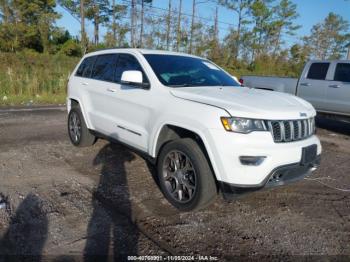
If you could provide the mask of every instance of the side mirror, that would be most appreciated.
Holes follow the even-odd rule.
[[[144,88],[149,88],[149,84],[143,83],[143,75],[141,71],[133,70],[123,71],[121,78],[121,83],[124,84],[128,85],[132,85]]]
[[[238,83],[242,86],[243,86],[243,80],[241,79],[239,79],[235,76],[231,75],[232,78]]]

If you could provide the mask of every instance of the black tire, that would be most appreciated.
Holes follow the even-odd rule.
[[[217,189],[213,173],[206,157],[201,148],[196,141],[190,138],[183,138],[185,139],[180,139],[167,143],[161,150],[157,163],[157,169],[159,184],[164,195],[172,205],[181,211],[192,211],[202,209],[210,205],[217,195]],[[173,182],[170,177],[174,177],[176,175],[168,176],[167,173],[175,174],[177,171],[169,171],[175,162],[171,162],[172,155],[178,152],[184,154],[183,159],[187,156],[190,161],[191,171],[186,171],[187,181],[189,176],[188,172],[193,172],[192,179],[195,177],[195,183],[192,183],[192,188],[195,188],[190,197],[187,193],[188,201],[186,202],[182,202],[175,198],[180,196],[173,187],[178,188],[178,181],[183,181],[183,176],[179,179]],[[181,198],[186,197],[187,187],[181,189]],[[182,160],[182,162],[188,162],[188,160]],[[185,172],[179,171],[182,175]],[[178,168],[176,170],[182,170]]]
[[[69,137],[72,144],[78,147],[84,147],[91,146],[96,142],[97,138],[93,135],[92,135],[87,127],[83,116],[79,107],[73,107],[69,112],[67,124]],[[77,128],[75,129],[77,133],[76,133],[72,131],[73,125],[72,120],[73,122],[73,118],[77,118],[76,119],[79,123]],[[81,135],[76,135],[79,133]]]

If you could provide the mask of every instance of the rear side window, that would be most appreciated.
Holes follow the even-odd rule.
[[[350,82],[350,63],[338,63],[336,67],[334,78],[335,81]]]
[[[307,77],[308,79],[321,80],[325,80],[328,71],[329,65],[329,63],[313,63],[310,67]]]
[[[97,59],[94,65],[91,78],[98,80],[109,81],[114,81],[115,77],[115,70],[117,55],[115,54],[108,54],[104,55],[101,55],[97,56]]]
[[[76,76],[85,77],[89,78],[91,75],[92,70],[94,62],[96,58],[95,56],[91,56],[93,57],[88,57],[84,59],[82,63],[80,65],[76,73]]]
[[[133,70],[141,71],[143,75],[143,82],[145,83],[149,83],[149,82],[142,68],[142,67],[138,61],[133,55],[125,54],[119,54],[118,57],[116,70],[115,77],[115,81],[118,83],[120,83],[122,74],[124,71]]]

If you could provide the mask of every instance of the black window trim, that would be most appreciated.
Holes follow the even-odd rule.
[[[137,57],[133,54],[128,53],[124,52],[119,52],[117,53],[106,53],[88,56],[84,58],[82,62],[80,63],[78,69],[82,63],[83,63],[85,59],[90,58],[94,58],[94,59],[91,72],[89,77],[78,76],[77,74],[78,68],[75,73],[75,77],[85,78],[90,79],[97,81],[101,81],[104,82],[117,84],[121,85],[121,83],[120,82],[95,79],[91,77],[98,56],[115,54],[116,56],[117,54],[117,60],[116,60],[118,63],[119,55],[123,54],[124,55],[129,55],[135,58],[138,63],[139,63],[142,70],[149,84],[147,87],[142,89],[148,90],[151,89],[151,83],[149,80],[149,78],[143,66]],[[132,86],[131,84],[130,86]]]

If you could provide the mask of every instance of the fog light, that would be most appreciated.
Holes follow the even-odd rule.
[[[266,157],[267,156],[240,156],[239,158],[242,165],[254,166],[258,166],[258,165],[262,164]]]

